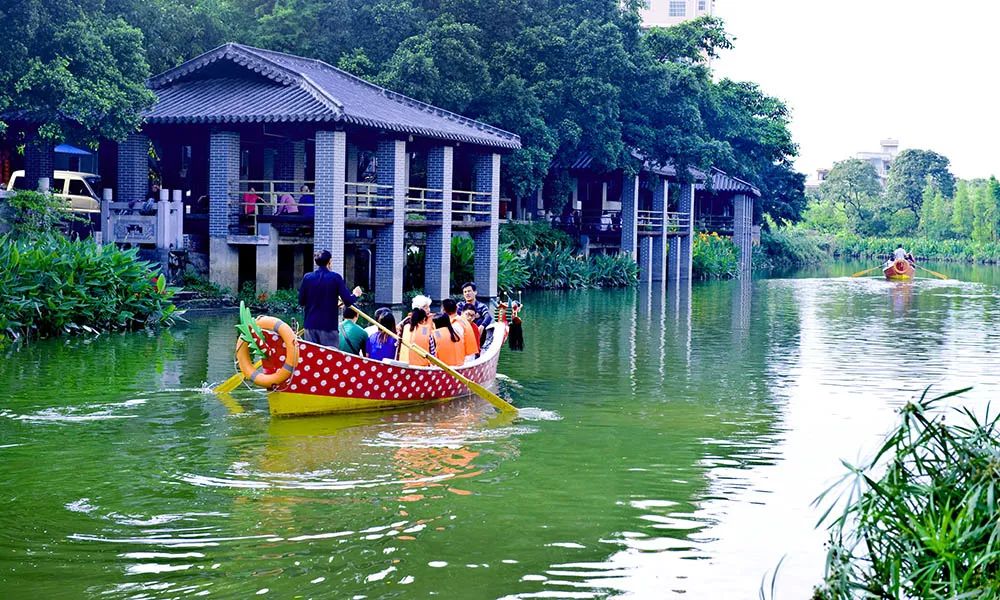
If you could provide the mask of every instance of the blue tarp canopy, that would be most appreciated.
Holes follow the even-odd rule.
[[[72,155],[87,156],[91,155],[91,152],[76,147],[68,144],[60,144],[55,147],[54,150],[57,153],[67,154]]]

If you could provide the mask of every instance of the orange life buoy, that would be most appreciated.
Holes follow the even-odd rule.
[[[261,316],[256,319],[257,324],[262,330],[275,332],[284,344],[286,353],[284,363],[281,367],[270,373],[264,371],[263,367],[255,367],[251,359],[249,348],[246,342],[241,339],[237,341],[236,350],[236,357],[240,370],[244,376],[257,386],[268,388],[283,383],[291,376],[298,362],[299,353],[298,340],[293,328],[276,317]]]
[[[897,259],[894,263],[894,267],[895,271],[899,274],[904,274],[907,272],[908,262],[904,259]]]

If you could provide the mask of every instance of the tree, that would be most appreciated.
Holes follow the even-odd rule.
[[[142,33],[119,17],[103,12],[101,3],[84,0],[13,0],[0,7],[0,20],[8,31],[18,33],[6,37],[4,50],[0,54],[0,132],[14,122],[48,140],[73,139],[80,142],[93,142],[102,137],[120,139],[139,126],[142,110],[152,104],[154,98],[144,85],[150,72],[144,56]]]
[[[859,159],[848,159],[834,164],[825,181],[821,184],[820,193],[823,200],[841,207],[846,214],[852,230],[857,233],[870,234],[875,232],[876,213],[881,186],[878,174],[869,162]]]
[[[919,230],[922,235],[936,239],[941,239],[949,237],[951,233],[951,211],[947,200],[936,186],[933,181],[929,179],[922,195],[922,204],[920,212]]]
[[[918,218],[923,197],[923,191],[929,177],[946,198],[950,198],[954,195],[955,179],[949,170],[950,161],[946,157],[929,150],[908,149],[903,151],[892,161],[886,185],[885,196],[888,205],[892,211],[903,209],[911,211],[914,219]]]
[[[970,198],[969,184],[965,181],[959,181],[957,184],[953,204],[951,223],[951,229],[958,238],[967,238],[971,235],[973,222],[972,209],[972,202]]]
[[[971,235],[973,241],[981,243],[998,241],[998,221],[1000,221],[1000,185],[995,177],[992,177],[982,185],[978,186],[973,197],[973,225]]]

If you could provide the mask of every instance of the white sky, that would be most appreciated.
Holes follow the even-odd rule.
[[[728,31],[736,37],[735,48],[712,63],[717,77],[759,82],[766,93],[783,99],[792,110],[792,133],[801,150],[795,167],[814,180],[816,168],[827,167],[860,151],[878,151],[880,138],[897,138],[901,148],[930,149],[949,157],[955,175],[966,178],[1000,175],[1000,86],[995,82],[1000,69],[1000,36],[996,33],[1000,17],[999,0],[716,0],[715,14],[725,20]]]

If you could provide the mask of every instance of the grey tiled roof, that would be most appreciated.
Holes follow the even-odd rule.
[[[747,193],[757,197],[761,197],[761,193],[758,188],[743,180],[730,175],[719,169],[713,167],[712,172],[712,182],[711,189],[715,192],[724,192]],[[699,184],[698,189],[707,189],[707,184]]]
[[[226,44],[150,79],[148,83],[159,99],[143,117],[150,123],[318,122],[341,122],[402,133],[508,149],[520,148],[520,139],[517,135],[410,98],[370,83],[320,61],[236,44]],[[220,69],[220,61],[227,61],[237,68]]]

